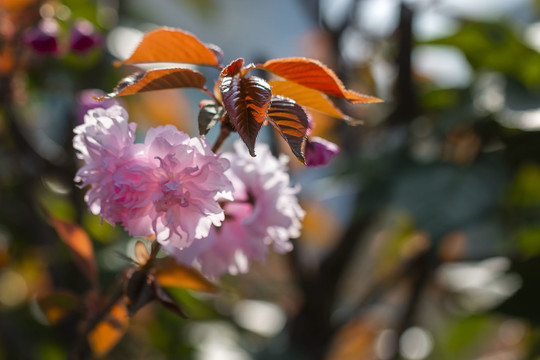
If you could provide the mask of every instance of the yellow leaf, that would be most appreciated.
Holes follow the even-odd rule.
[[[352,120],[340,111],[325,94],[317,90],[311,89],[291,81],[283,80],[268,81],[272,88],[272,94],[284,96],[293,99],[300,105],[308,107],[334,117],[341,119]]]
[[[91,349],[97,357],[102,357],[108,353],[118,342],[127,330],[129,322],[127,310],[122,299],[112,307],[105,319],[98,323],[92,331],[88,334],[87,339]]]
[[[157,260],[155,278],[160,286],[169,287],[175,287],[207,292],[216,292],[216,286],[208,280],[195,269],[186,267],[177,263],[172,259],[166,258]]]
[[[361,94],[345,88],[342,82],[332,70],[316,60],[304,58],[282,58],[280,59],[273,59],[266,62],[260,67],[281,77],[314,90],[320,91],[326,94],[342,98],[353,104],[382,102],[382,100],[368,95]]]

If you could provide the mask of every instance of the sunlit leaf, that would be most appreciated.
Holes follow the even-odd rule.
[[[362,122],[352,118],[342,113],[325,94],[317,90],[312,89],[291,81],[283,80],[268,81],[271,86],[273,95],[279,95],[293,99],[299,105],[310,108],[331,116],[357,124]]]
[[[173,68],[171,69],[158,69],[135,73],[121,80],[112,92],[98,99],[100,100],[113,98],[119,96],[131,95],[142,92],[168,89],[179,88],[197,88],[202,89],[205,84],[205,77],[197,71],[185,68]]]
[[[56,324],[66,316],[78,308],[79,304],[79,300],[75,294],[67,291],[58,291],[41,296],[39,296],[36,300],[39,309],[45,317],[49,324]]]
[[[4,45],[2,49],[0,49],[0,75],[4,76],[11,73],[16,65],[16,51],[12,46]]]
[[[92,243],[87,233],[80,227],[76,224],[55,218],[51,216],[50,221],[52,225],[56,230],[60,237],[69,247],[74,257],[76,263],[82,271],[85,276],[93,283],[97,283],[97,268]]]
[[[131,64],[161,62],[167,62],[186,63],[202,65],[218,66],[220,63],[221,50],[215,45],[206,45],[191,33],[177,29],[163,27],[146,33],[132,55],[127,59],[117,64]]]
[[[268,110],[268,120],[287,142],[295,156],[303,163],[305,162],[303,149],[306,139],[306,133],[309,125],[307,116],[301,106],[296,104],[292,99],[276,96],[272,98],[270,106]]]
[[[266,118],[266,114],[271,98],[271,88],[264,80],[258,77],[252,76],[247,78],[233,77],[223,77],[220,88],[224,106],[233,124],[244,142],[247,146],[251,155],[255,156],[254,148],[256,138],[262,125]]]
[[[212,101],[201,102],[201,108],[198,117],[199,135],[206,135],[210,129],[220,121],[225,112],[224,108],[216,103]]]
[[[112,307],[106,317],[94,327],[94,328],[88,335],[87,339],[93,353],[98,357],[102,357],[108,353],[117,343],[125,333],[128,327],[129,321],[127,310],[123,303],[122,299]]]
[[[351,90],[346,89],[342,82],[332,70],[316,60],[304,58],[283,58],[270,60],[258,67],[260,67],[273,73],[281,77],[312,89],[320,91],[327,94],[343,98],[352,103],[372,103],[381,102],[381,100],[371,96],[360,94]]]
[[[195,269],[186,267],[176,263],[173,259],[165,258],[166,259],[161,259],[156,262],[156,270],[155,277],[160,286],[182,288],[206,292],[216,292],[216,286],[209,281]]]
[[[244,59],[242,58],[238,58],[232,62],[228,65],[221,71],[220,76],[225,77],[231,77],[239,73],[242,68],[244,64]]]

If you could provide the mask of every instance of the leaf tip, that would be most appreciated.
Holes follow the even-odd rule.
[[[256,157],[255,151],[253,146],[248,146],[248,149],[250,156],[255,157]]]
[[[100,102],[111,98],[114,96],[111,94],[105,94],[107,95],[99,96],[100,97],[93,95],[92,94],[92,98],[95,100]]]

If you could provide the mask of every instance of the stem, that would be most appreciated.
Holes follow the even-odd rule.
[[[210,91],[205,85],[202,89],[202,91],[203,91],[207,94],[214,100],[217,102],[219,102],[218,100],[212,91]]]
[[[429,261],[429,251],[426,251],[417,258],[417,262],[413,271],[415,271],[412,287],[402,315],[398,322],[396,332],[398,332],[393,345],[391,348],[393,352],[389,360],[399,360],[401,357],[399,346],[399,341],[403,334],[409,327],[413,325],[415,316],[419,306],[423,292],[430,279],[430,273],[431,265]]]
[[[122,297],[124,293],[123,287],[121,285],[107,303],[99,312],[88,321],[84,327],[80,332],[68,358],[70,360],[80,360],[84,359],[85,344],[87,344],[86,340],[88,336],[92,331],[109,313],[112,308]]]
[[[223,143],[227,138],[230,134],[232,130],[231,130],[230,126],[223,122],[221,125],[220,133],[213,147],[212,148],[213,153],[217,153],[217,152]]]

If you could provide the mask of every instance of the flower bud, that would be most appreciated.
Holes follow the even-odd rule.
[[[340,150],[337,145],[322,138],[318,137],[311,137],[306,141],[305,152],[305,161],[306,165],[312,167],[326,165],[330,162],[333,157],[338,154]]]
[[[89,21],[85,20],[78,20],[74,25],[71,31],[70,43],[70,47],[72,51],[79,53],[85,53],[97,45],[100,41],[100,37],[95,28]]]
[[[23,42],[39,54],[53,54],[58,52],[58,42],[57,38],[59,33],[59,25],[54,19],[44,19],[35,27],[28,30],[23,36]]]

